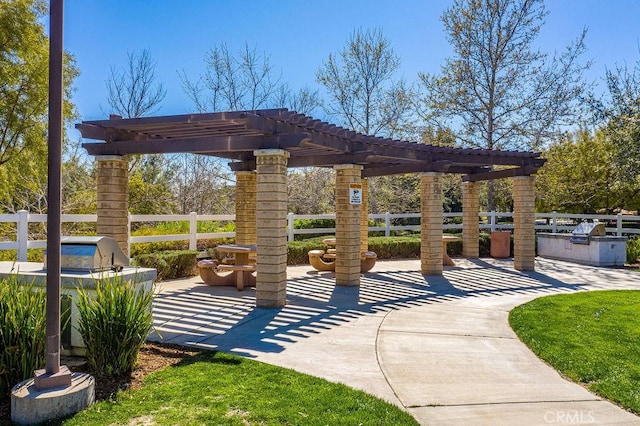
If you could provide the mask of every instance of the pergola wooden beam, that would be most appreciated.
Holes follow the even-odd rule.
[[[90,155],[112,155],[145,154],[190,153],[227,156],[224,154],[247,151],[252,152],[259,149],[285,149],[297,147],[310,136],[306,133],[286,134],[267,137],[260,135],[214,136],[177,139],[151,139],[131,141],[120,141],[105,143],[86,143],[82,145]]]
[[[83,145],[91,155],[112,155],[191,152],[197,154],[216,156],[242,162],[230,164],[233,171],[248,170],[255,166],[254,150],[281,149],[289,152],[288,168],[312,166],[329,167],[341,164],[357,164],[363,166],[362,177],[415,172],[436,172],[465,174],[465,181],[475,181],[533,174],[546,161],[537,153],[444,147],[365,135],[285,109],[266,110],[241,111],[128,119],[115,118],[108,120],[83,122],[76,126],[85,138],[102,140],[106,143],[88,143]],[[489,171],[495,166],[511,166],[503,171]]]
[[[529,176],[536,173],[538,167],[532,166],[525,166],[523,167],[519,167],[499,170],[482,172],[473,174],[467,174],[462,178],[463,182],[474,182],[498,179],[520,176]]]

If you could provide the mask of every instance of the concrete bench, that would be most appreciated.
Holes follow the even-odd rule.
[[[234,274],[225,274],[221,275],[217,273],[217,268],[219,265],[217,260],[208,259],[206,260],[202,260],[197,263],[199,274],[205,284],[212,286],[223,286],[228,285],[230,286],[235,284]]]
[[[326,252],[323,250],[310,250],[308,253],[310,263],[313,268],[319,271],[335,271],[335,263],[336,255],[335,251],[331,252]],[[377,259],[377,253],[370,251],[361,253],[361,273],[365,273],[371,270],[375,264]]]
[[[256,271],[256,264],[245,264],[241,265],[229,264],[222,264],[217,266],[217,270],[224,271],[233,271],[235,276],[235,280],[236,286],[238,290],[243,290],[244,286],[255,286],[255,277],[252,273]]]

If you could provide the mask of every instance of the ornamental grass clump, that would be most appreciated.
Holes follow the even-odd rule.
[[[135,367],[139,351],[153,326],[152,307],[154,288],[145,288],[132,281],[126,281],[120,276],[96,279],[95,296],[88,289],[78,288],[78,329],[84,341],[88,366],[98,376],[116,376],[128,373]]]
[[[46,293],[38,289],[32,284],[22,284],[18,282],[17,277],[13,277],[0,281],[0,397],[8,395],[14,385],[32,376],[34,371],[44,367],[46,355]]]

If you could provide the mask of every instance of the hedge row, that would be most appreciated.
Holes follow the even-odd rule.
[[[368,244],[369,250],[375,252],[379,259],[408,258],[420,258],[420,234],[415,235],[388,237],[369,237]],[[308,251],[317,249],[326,250],[330,247],[321,242],[323,239],[331,236],[322,236],[300,241],[288,242],[288,265],[308,264]],[[481,233],[479,239],[479,256],[486,257],[490,256],[490,234],[485,233]],[[462,256],[462,241],[455,241],[447,244],[447,251],[449,255],[456,256]],[[462,234],[451,234],[461,238]],[[513,252],[513,241],[511,241],[511,252]]]
[[[134,256],[133,264],[140,266],[158,269],[158,280],[173,279],[197,274],[196,266],[198,251],[182,250],[172,250]],[[420,258],[420,235],[411,235],[409,236],[383,237],[369,237],[369,251],[375,252],[379,259],[410,258]],[[292,265],[308,264],[308,251],[318,249],[326,250],[330,248],[321,241],[329,236],[322,236],[300,241],[289,242],[287,264]],[[481,257],[486,257],[490,255],[490,234],[480,233],[479,245]],[[446,249],[449,255],[462,256],[462,241],[449,242]],[[207,250],[211,256],[217,256],[214,249],[204,247],[200,250]],[[229,243],[228,239],[223,243]],[[215,247],[216,244],[208,247]],[[461,234],[452,234],[457,236]],[[216,242],[220,244],[224,242]]]
[[[162,251],[155,253],[138,255],[133,259],[132,263],[137,266],[157,269],[158,281],[192,276],[196,274],[196,264],[198,251],[184,250],[174,250],[172,251]]]

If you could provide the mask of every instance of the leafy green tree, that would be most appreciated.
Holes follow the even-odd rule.
[[[421,74],[420,78],[426,92],[422,102],[422,115],[426,122],[438,128],[446,126],[454,130],[459,145],[489,149],[538,149],[553,138],[564,125],[572,124],[578,111],[577,104],[584,89],[582,74],[589,64],[581,64],[578,59],[585,50],[585,31],[562,52],[551,56],[535,48],[535,41],[548,13],[542,0],[454,0],[453,5],[446,10],[442,16],[445,31],[454,50],[454,56],[446,60],[439,75]],[[494,209],[494,195],[490,184],[488,196],[488,209]]]
[[[168,161],[161,155],[144,155],[136,164],[129,177],[130,211],[133,214],[173,214],[178,210],[177,201],[173,195],[172,186],[174,184],[175,172],[175,163]]]
[[[0,0],[0,203],[5,210],[12,211],[23,209],[38,212],[46,212],[46,190],[48,86],[48,39],[42,21],[47,12],[46,2],[39,0]],[[65,53],[64,90],[64,111],[65,119],[73,119],[74,113],[70,93],[73,80],[78,74],[73,57]]]
[[[562,138],[550,145],[543,153],[548,162],[539,172],[536,180],[537,196],[537,208],[541,211],[555,211],[567,213],[594,213],[604,211],[609,213],[621,208],[632,209],[640,206],[640,195],[637,184],[631,183],[624,179],[620,168],[616,167],[616,158],[614,144],[605,131],[601,130],[592,135],[585,131]]]

